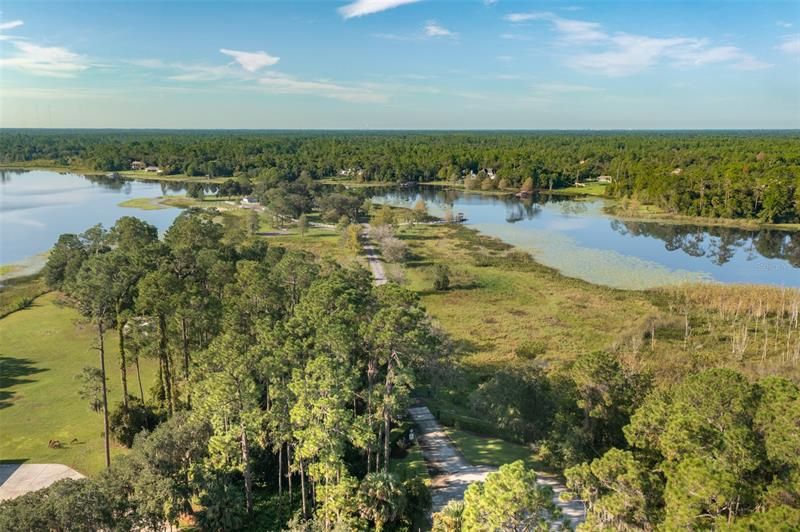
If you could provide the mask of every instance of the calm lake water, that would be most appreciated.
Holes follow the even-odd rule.
[[[620,221],[603,214],[604,200],[549,197],[522,200],[512,197],[496,197],[423,186],[415,189],[376,189],[374,201],[410,207],[421,196],[427,201],[430,213],[441,216],[448,207],[467,216],[467,225],[533,253],[539,262],[557,269],[566,275],[605,285],[624,288],[643,288],[691,280],[712,280],[731,283],[756,283],[800,287],[800,233],[771,230],[750,231],[730,228]],[[51,248],[61,233],[80,233],[98,222],[109,228],[121,215],[137,216],[164,231],[179,213],[180,209],[144,210],[119,207],[120,202],[134,198],[151,198],[184,192],[180,185],[117,180],[43,171],[0,171],[0,265],[25,262]]]
[[[146,210],[118,207],[119,203],[129,199],[145,197],[152,198],[172,193],[183,193],[182,187],[170,184],[171,190],[161,184],[98,178],[44,171],[0,171],[0,265],[31,261],[34,256],[50,249],[61,233],[80,233],[98,222],[107,228],[113,225],[119,217],[128,215],[135,216],[152,224],[164,231],[179,213],[179,209]]]
[[[566,275],[609,286],[624,288],[644,288],[692,280],[767,284],[800,287],[800,233],[772,230],[749,231],[740,229],[645,222],[625,222],[605,215],[602,211],[605,201],[601,199],[573,199],[554,196],[523,200],[512,197],[496,197],[422,186],[415,189],[381,191],[373,200],[401,206],[410,206],[423,196],[432,215],[441,215],[447,207],[466,216],[468,226],[531,252],[539,262],[557,269]]]

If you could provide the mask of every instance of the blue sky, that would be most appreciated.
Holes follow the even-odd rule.
[[[800,2],[740,1],[613,2],[469,0],[216,1],[3,1],[0,16],[0,124],[6,127],[508,129],[745,128],[800,128]]]

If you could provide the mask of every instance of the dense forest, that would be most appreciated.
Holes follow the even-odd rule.
[[[109,231],[97,226],[81,234],[63,234],[54,247],[43,273],[49,286],[64,293],[65,301],[79,309],[95,332],[100,364],[81,373],[81,396],[99,413],[105,438],[107,472],[90,480],[60,482],[45,490],[0,506],[0,530],[155,530],[190,514],[194,523],[205,530],[281,529],[292,519],[320,529],[356,529],[411,525],[430,508],[430,495],[421,478],[399,478],[388,471],[391,458],[405,446],[407,429],[401,422],[416,378],[421,378],[440,351],[441,338],[413,293],[395,284],[374,288],[369,273],[361,267],[348,268],[225,230],[208,212],[191,210],[178,217],[161,241],[155,227],[132,217],[122,217]],[[112,331],[122,355],[120,368],[106,367],[106,331]],[[138,366],[142,357],[158,361],[157,382],[142,382]],[[134,450],[123,459],[111,461],[108,450],[110,437]],[[109,406],[106,387],[109,382],[121,386],[123,402]],[[137,383],[128,382],[128,364],[136,367]]]
[[[406,181],[463,180],[479,188],[555,189],[607,175],[611,181],[607,194],[653,204],[675,213],[715,218],[747,218],[770,222],[800,222],[800,133],[790,132],[472,132],[211,132],[31,131],[7,130],[0,138],[0,163],[7,164],[41,161],[102,171],[127,170],[134,159],[158,166],[168,175],[237,177],[244,181],[272,183],[295,180],[304,172],[314,179],[342,176],[369,181],[402,182]]]

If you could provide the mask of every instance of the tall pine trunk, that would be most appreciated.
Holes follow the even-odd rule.
[[[287,466],[287,478],[289,497],[289,505],[291,509],[293,500],[293,489],[292,474],[291,463],[292,465],[291,456],[291,444],[287,442],[286,447],[287,456],[286,460]]]
[[[241,449],[244,472],[243,470],[244,477],[246,500],[246,507],[248,515],[252,514],[253,499],[252,496],[252,475],[250,465],[249,445],[244,421],[240,422],[241,438]]]
[[[181,321],[182,344],[183,352],[184,377],[188,382],[189,376],[189,346],[188,325],[185,316]]]
[[[304,518],[308,517],[306,497],[305,480],[305,475],[304,464],[301,458],[299,462],[300,464],[300,470],[301,490],[302,506],[302,510]]]
[[[387,371],[385,387],[385,397],[383,410],[384,424],[384,471],[388,472],[390,452],[391,432],[391,422],[390,399],[392,395],[394,384],[394,361],[393,363],[394,354],[393,352],[387,363]]]
[[[106,467],[110,469],[110,438],[109,423],[108,404],[105,361],[104,338],[104,328],[102,320],[98,320],[97,329],[98,334],[101,371],[102,383],[103,416],[104,430],[104,437],[105,453]]]
[[[123,407],[126,414],[129,409],[127,375],[127,362],[126,357],[124,331],[125,321],[120,317],[120,313],[118,308],[117,317],[117,326],[119,350],[121,379],[123,395]]]
[[[378,371],[378,361],[373,357],[369,357],[367,373],[368,383],[367,408],[367,419],[369,434],[374,437],[373,430],[373,412],[372,399],[375,381]],[[373,438],[371,437],[367,449],[367,472],[369,474],[372,460],[373,446],[375,442]],[[375,470],[377,473],[377,465]]]
[[[163,374],[163,380],[165,399],[167,402],[168,412],[171,417],[174,413],[174,405],[172,385],[172,372],[170,366],[167,345],[167,328],[165,316],[161,315],[159,317],[159,356],[162,362]]]
[[[140,392],[141,401],[143,406],[145,405],[145,396],[143,390],[140,368],[139,359],[138,353],[134,362],[136,369],[138,385]]]

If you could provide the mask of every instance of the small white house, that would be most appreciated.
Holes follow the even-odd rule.
[[[143,170],[148,166],[142,161],[132,161],[130,166],[131,170]]]
[[[597,178],[598,183],[611,183],[614,179],[610,176],[606,175],[602,175]]]
[[[162,171],[159,167],[155,166],[147,166],[145,169],[146,172],[154,173],[158,173],[158,174],[162,173]]]

